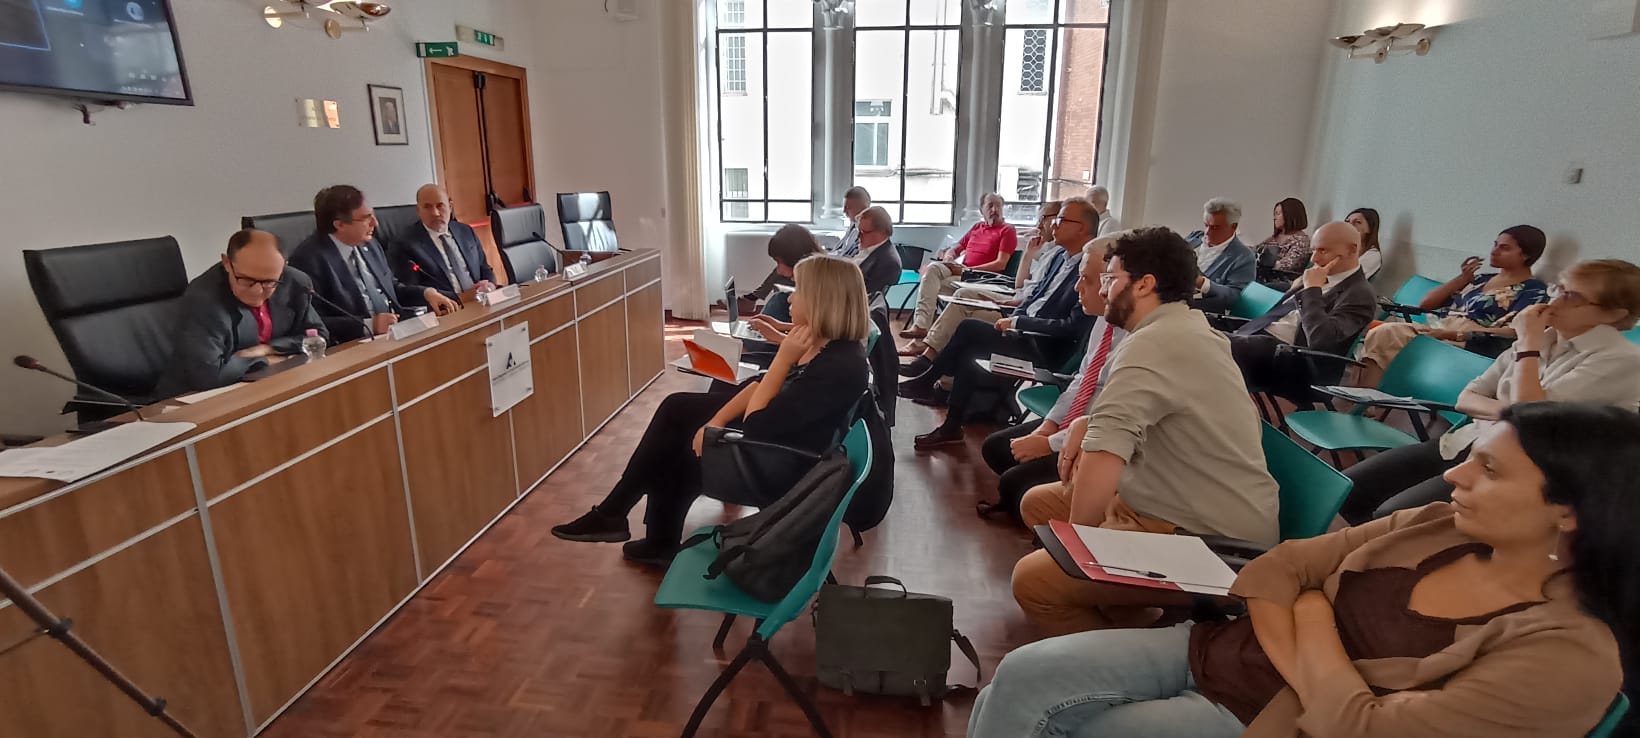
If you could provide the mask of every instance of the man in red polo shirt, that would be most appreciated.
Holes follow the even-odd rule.
[[[982,221],[974,225],[952,249],[936,256],[923,270],[920,279],[918,301],[913,319],[912,327],[900,333],[903,338],[920,338],[926,336],[935,316],[939,295],[955,292],[954,284],[967,269],[1002,273],[1017,247],[1017,236],[1014,227],[1003,221],[1003,199],[997,193],[987,193],[982,199],[981,207]]]

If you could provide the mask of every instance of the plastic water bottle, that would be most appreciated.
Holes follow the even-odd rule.
[[[589,252],[583,252],[578,262],[583,269],[590,266],[593,262]]]
[[[475,297],[479,303],[484,304],[484,296],[495,291],[495,286],[487,281],[480,284],[475,290]]]
[[[326,340],[320,336],[317,329],[307,329],[302,344],[303,351],[309,362],[324,358],[326,351]]]
[[[549,278],[550,272],[544,264],[538,265],[534,273],[534,281],[541,282]]]

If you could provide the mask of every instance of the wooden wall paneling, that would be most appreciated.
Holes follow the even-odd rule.
[[[220,433],[202,438],[195,446],[205,498],[211,499],[392,410],[387,373],[384,368],[370,372]]]
[[[59,616],[73,619],[75,632],[147,692],[166,698],[170,712],[202,738],[244,736],[245,727],[199,518],[196,514],[40,591],[36,596]],[[57,642],[42,637],[0,658],[0,736],[23,738],[175,738],[173,734]],[[34,627],[14,606],[0,610],[0,632],[6,643]]]
[[[397,399],[401,406],[473,369],[486,365],[485,340],[499,332],[501,328],[499,320],[432,348],[394,362],[393,367],[393,379]]]
[[[625,292],[625,283],[622,274],[614,273],[590,283],[577,285],[575,290],[577,310],[577,315],[584,316],[597,310],[602,306],[619,297]]]
[[[661,277],[662,271],[662,260],[658,258],[653,258],[643,262],[629,267],[625,270],[626,288],[629,292]]]
[[[196,507],[185,454],[179,449],[0,520],[0,566],[25,586],[32,586]]]
[[[623,302],[618,302],[581,318],[576,327],[579,340],[583,404],[583,430],[588,436],[630,398],[626,313]],[[620,278],[616,277],[612,280],[617,284],[622,284]]]
[[[510,327],[523,323],[528,323],[530,339],[534,339],[551,332],[555,329],[574,320],[575,316],[574,299],[570,292],[565,292],[560,296],[549,299],[544,303],[523,311],[504,320],[504,326]]]
[[[555,464],[562,460],[585,438],[582,417],[582,393],[578,373],[579,359],[575,331],[572,327],[532,344],[532,368],[535,378],[535,393],[512,409],[514,442],[517,458],[519,485],[524,488],[539,479]]]
[[[384,420],[210,507],[212,524],[255,723],[263,723],[343,651],[400,602],[418,583],[392,420]]]
[[[626,300],[628,339],[629,386],[631,392],[636,393],[665,368],[664,325],[661,284],[656,282],[628,296]]]
[[[418,545],[424,571],[434,571],[517,497],[518,490],[507,414],[492,418],[488,372],[480,372],[399,412]],[[549,389],[537,386],[538,393]]]

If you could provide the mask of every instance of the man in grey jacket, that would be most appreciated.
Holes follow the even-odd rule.
[[[156,391],[163,397],[224,386],[242,379],[246,374],[302,352],[302,342],[308,330],[315,330],[328,341],[328,331],[312,306],[312,282],[303,272],[287,266],[273,234],[248,228],[232,235],[221,261],[190,282],[181,301],[173,351]]]
[[[1242,291],[1256,277],[1257,259],[1253,251],[1244,245],[1237,234],[1241,207],[1231,200],[1216,197],[1205,202],[1203,228],[1186,237],[1187,242],[1196,253],[1199,271],[1195,293],[1189,305],[1206,313],[1224,313],[1233,305]]]

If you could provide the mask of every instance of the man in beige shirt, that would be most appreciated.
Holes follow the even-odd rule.
[[[1069,444],[1062,458],[1061,478],[1073,481],[1034,487],[1021,502],[1021,514],[1032,527],[1057,519],[1079,524],[1163,533],[1185,532],[1228,536],[1273,546],[1278,540],[1278,487],[1266,470],[1258,418],[1225,337],[1188,306],[1196,274],[1195,256],[1183,238],[1164,228],[1146,228],[1124,234],[1115,242],[1102,283],[1107,321],[1131,332],[1112,357],[1114,367],[1089,413],[1082,444]],[[1029,619],[1050,637],[1104,627],[1144,627],[1160,616],[1157,607],[1188,604],[1188,595],[1173,597],[1162,591],[1074,580],[1065,574],[1045,551],[1036,551],[1020,560],[1013,574],[1014,595]]]

